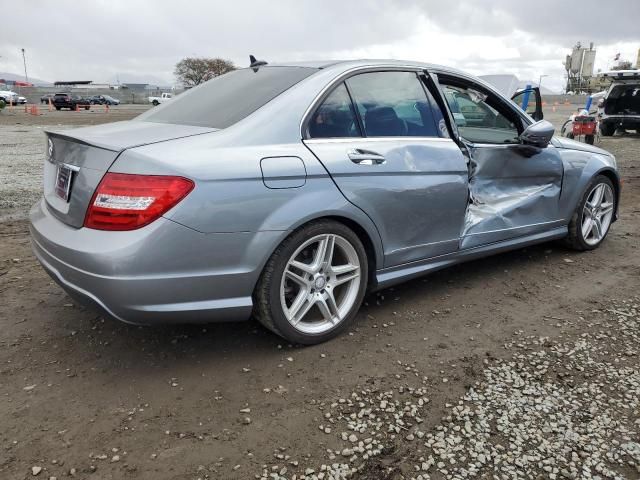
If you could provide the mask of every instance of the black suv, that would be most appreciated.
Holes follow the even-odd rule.
[[[82,97],[78,95],[72,95],[68,93],[56,93],[53,98],[53,103],[57,111],[63,108],[68,108],[71,110],[75,110],[77,106],[86,110],[90,109],[89,102]]]
[[[640,70],[632,71],[615,71],[603,74],[603,76],[612,78],[612,83],[607,92],[603,102],[603,111],[600,120],[600,131],[603,136],[612,136],[618,130],[635,130],[640,134]]]

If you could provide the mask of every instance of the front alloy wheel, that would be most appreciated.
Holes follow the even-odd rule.
[[[566,241],[569,246],[577,250],[590,250],[598,247],[605,238],[613,221],[616,208],[616,199],[613,184],[609,178],[601,175],[593,179],[577,208],[569,225],[569,234]]]
[[[318,221],[299,229],[283,242],[268,262],[255,293],[256,317],[271,330],[293,342],[305,344],[319,343],[335,336],[353,319],[362,301],[366,287],[368,270],[365,250],[356,234],[341,223],[330,221]]]
[[[581,228],[584,241],[591,246],[596,245],[602,241],[607,233],[613,216],[614,200],[614,195],[611,186],[606,183],[598,183],[591,191],[583,208],[583,212]]]

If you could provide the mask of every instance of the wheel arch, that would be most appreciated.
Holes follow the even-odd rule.
[[[380,237],[373,224],[365,226],[363,222],[354,215],[343,212],[325,212],[312,217],[306,217],[293,224],[290,229],[282,232],[283,233],[277,241],[273,243],[259,268],[260,274],[258,278],[261,276],[269,260],[281,243],[296,231],[311,223],[323,220],[332,220],[341,223],[351,229],[358,237],[362,243],[367,254],[368,270],[368,289],[375,288],[377,281],[376,271],[382,267],[384,259]]]
[[[614,188],[615,202],[615,208],[612,223],[616,221],[618,216],[619,202],[621,191],[621,180],[619,174],[614,170],[606,167],[593,174],[592,179],[600,175],[607,177],[612,183]],[[585,192],[588,187],[588,184],[585,188]]]

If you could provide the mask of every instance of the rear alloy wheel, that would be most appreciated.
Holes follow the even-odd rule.
[[[569,227],[569,234],[566,240],[569,246],[580,251],[595,249],[600,245],[606,236],[612,223],[616,205],[614,188],[610,179],[604,176],[598,176],[591,183],[572,218]]]
[[[282,243],[274,253],[267,264],[254,294],[256,307],[255,316],[268,328],[292,342],[304,344],[320,343],[336,336],[353,320],[361,304],[366,288],[368,271],[366,253],[360,240],[355,233],[341,223],[326,220],[312,223],[296,231]]]

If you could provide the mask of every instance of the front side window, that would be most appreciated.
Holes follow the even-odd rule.
[[[379,72],[365,73],[353,76],[346,81],[363,124],[366,137],[405,136],[439,136],[436,121],[433,114],[432,105],[419,78],[415,72],[388,72]]]
[[[361,135],[354,108],[344,83],[340,83],[322,103],[315,112],[311,118],[309,125],[309,136],[312,138],[330,138],[353,137],[360,137]]]
[[[454,85],[449,85],[441,81],[445,98],[451,111],[460,134],[466,140],[477,143],[503,144],[508,143],[519,143],[518,119],[514,112],[511,112],[495,98],[480,91],[469,87]]]
[[[317,72],[317,68],[265,66],[258,68],[248,68],[233,71],[220,76],[177,96],[172,100],[139,116],[136,120],[160,123],[188,125],[222,129],[231,126],[249,115],[304,79]]]

